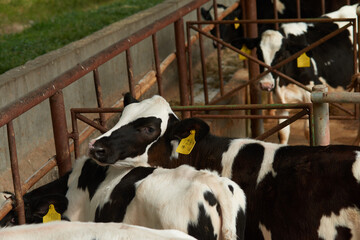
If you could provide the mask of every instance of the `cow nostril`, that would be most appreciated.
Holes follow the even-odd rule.
[[[98,159],[104,158],[106,155],[106,149],[101,147],[98,147],[94,148],[92,152],[93,152],[95,157]]]

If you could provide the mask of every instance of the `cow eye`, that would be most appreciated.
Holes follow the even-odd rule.
[[[146,128],[146,132],[151,133],[152,133],[156,130],[154,128],[150,127],[146,127],[145,130]]]

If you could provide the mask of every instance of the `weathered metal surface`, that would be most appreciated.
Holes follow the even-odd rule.
[[[360,103],[360,93],[358,92],[325,92],[313,91],[311,94],[311,99],[313,103]]]
[[[250,83],[250,104],[258,104],[262,102],[262,98],[261,91],[255,83]],[[253,138],[254,138],[260,135],[264,132],[263,119],[252,119],[251,122],[251,133]],[[256,4],[256,0],[248,0],[245,5],[246,7],[246,13],[247,19],[252,20],[257,20]],[[255,77],[259,75],[259,65],[252,61],[248,61],[249,77],[250,79]],[[258,28],[256,23],[250,23],[247,29],[247,36],[250,38],[258,38]],[[252,115],[261,115],[262,111],[260,110],[252,109],[251,112]],[[256,49],[252,49],[251,53],[252,57],[256,58]]]
[[[22,197],[22,193],[20,176],[19,171],[17,154],[16,145],[15,134],[12,121],[10,121],[7,125],[8,144],[9,146],[11,165],[11,169],[15,194],[16,202],[16,209],[18,216],[18,220],[19,224],[25,224],[25,218],[24,203]]]
[[[314,145],[314,140],[313,136],[314,132],[313,125],[313,115],[312,104],[308,103],[303,104],[256,104],[248,105],[244,104],[230,105],[203,105],[195,106],[197,105],[187,106],[172,106],[173,111],[191,111],[194,117],[218,119],[219,118],[229,118],[233,119],[237,118],[242,119],[278,119],[282,118],[287,120],[278,125],[257,137],[257,139],[261,140],[265,139],[281,129],[282,128],[301,118],[308,114],[309,123],[310,141],[310,145]],[[290,109],[297,109],[301,110],[301,111],[292,116],[274,116],[252,115],[236,115],[206,114],[198,113],[201,112],[217,111],[240,110],[265,109]],[[79,113],[110,113],[121,112],[123,108],[77,108],[72,110],[74,119],[72,120],[76,122],[76,118],[88,124],[102,132],[106,132],[107,129],[92,121]]]
[[[102,90],[100,82],[99,73],[98,69],[97,68],[93,70],[93,72],[94,82],[96,95],[98,107],[100,108],[104,106],[103,103],[103,97]],[[100,113],[99,117],[99,121],[101,125],[105,125],[105,118],[104,114]]]
[[[315,145],[320,145],[324,146],[330,144],[330,132],[329,111],[329,105],[328,103],[324,103],[314,102],[313,106],[314,116],[315,141]],[[325,96],[328,90],[326,86],[324,85],[317,85],[313,87],[313,89],[312,95],[315,93],[320,94],[324,94]]]
[[[158,43],[156,35],[156,33],[152,35],[152,39],[154,55],[155,64],[156,76],[158,88],[159,95],[163,96],[162,78],[162,76],[160,66],[160,60],[158,47]]]
[[[178,19],[180,20],[175,21],[174,25],[175,31],[176,49],[176,53],[178,70],[179,78],[180,100],[181,105],[186,106],[188,106],[190,101],[189,102],[188,82],[186,57],[185,44],[184,24],[182,18]],[[185,111],[181,113],[184,118],[190,117],[190,113]]]
[[[51,113],[52,122],[56,154],[56,159],[60,176],[63,176],[67,172],[71,170],[71,157],[69,147],[69,135],[67,129],[66,117],[64,101],[63,95],[62,91],[59,91],[49,98]]]

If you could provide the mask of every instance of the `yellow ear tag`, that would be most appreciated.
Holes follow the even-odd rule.
[[[51,222],[52,221],[61,220],[61,214],[57,213],[53,204],[50,204],[49,206],[49,210],[47,214],[43,217],[43,223]]]
[[[299,68],[310,67],[310,58],[305,54],[307,53],[304,53],[300,55],[297,59],[297,67]]]
[[[195,145],[196,141],[195,140],[195,130],[191,130],[190,133],[191,134],[187,137],[182,139],[179,144],[176,150],[176,152],[187,155],[188,153],[189,155]]]
[[[240,27],[240,23],[234,23],[234,28],[237,29]],[[236,21],[240,20],[236,17],[233,19]]]
[[[243,44],[241,49],[239,49],[243,52],[244,52],[249,55],[251,54],[251,50],[247,48],[245,44]],[[241,60],[245,60],[248,58],[244,56],[240,54],[239,54],[239,59]]]

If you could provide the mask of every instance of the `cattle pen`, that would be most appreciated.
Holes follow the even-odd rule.
[[[200,8],[211,0],[191,0],[186,4],[125,38],[118,41],[83,61],[78,63],[45,84],[10,103],[0,109],[0,127],[6,127],[7,139],[17,209],[20,225],[25,223],[24,203],[22,197],[34,184],[57,165],[60,177],[71,169],[73,159],[81,155],[80,144],[85,142],[97,129],[104,133],[108,128],[109,120],[114,115],[109,113],[118,113],[122,111],[122,102],[116,102],[110,105],[104,103],[103,86],[107,80],[102,78],[99,69],[102,65],[122,54],[125,56],[127,75],[127,89],[134,97],[139,98],[148,92],[165,95],[164,85],[169,85],[164,82],[163,74],[170,65],[176,61],[177,76],[178,82],[171,82],[172,85],[178,84],[179,104],[172,106],[174,111],[179,112],[184,119],[190,116],[213,119],[219,118],[242,119],[251,119],[251,132],[253,138],[265,139],[279,130],[299,119],[305,118],[309,121],[310,135],[310,145],[329,142],[322,139],[315,129],[320,125],[315,121],[318,113],[314,112],[314,106],[310,103],[281,105],[277,104],[262,104],[261,93],[255,85],[256,81],[261,77],[258,70],[258,64],[265,66],[270,71],[281,74],[277,69],[281,66],[271,67],[256,59],[255,52],[248,54],[223,41],[219,38],[208,33],[214,26],[219,37],[219,24],[254,24],[246,29],[248,37],[257,36],[256,23],[267,22],[276,24],[293,21],[315,21],[300,19],[300,10],[298,10],[298,19],[277,19],[277,13],[274,20],[256,20],[256,0],[236,2],[220,15],[216,15],[217,0],[211,1],[215,11],[215,21],[201,21]],[[49,101],[55,149],[55,154],[27,180],[22,181],[19,170],[16,139],[21,136],[15,134],[14,121],[27,112],[47,100]],[[207,92],[206,70],[202,67],[202,77],[204,81],[204,105],[194,105],[193,97],[193,45],[197,42],[200,55],[200,62],[204,65],[206,61],[203,45],[204,36],[218,42],[217,53],[220,97],[211,100]],[[220,44],[248,58],[249,81],[245,84],[240,84],[229,91],[225,91],[222,73],[221,58],[222,57]],[[66,88],[79,80],[87,74],[91,74],[95,92],[97,108],[80,107],[71,107],[70,113],[72,130],[68,130],[68,115],[63,92]],[[135,79],[134,72],[138,63],[134,62],[132,56],[132,48],[147,38],[151,38],[152,54],[154,65],[141,79]],[[295,109],[299,110],[292,116],[287,117],[285,121],[266,132],[263,131],[262,119],[277,119],[282,117],[261,114],[263,109]],[[175,52],[168,53],[162,60],[159,54],[158,32],[168,26],[172,26],[174,31]],[[249,86],[249,92],[250,104],[224,105],[216,105],[222,100]],[[355,19],[336,19],[348,23],[341,30],[353,25],[354,63],[354,71],[355,81],[358,72],[356,48],[359,37],[354,26],[359,26]],[[228,14],[239,6],[240,3],[246,11],[247,19],[239,20],[221,20]],[[349,115],[334,118],[359,120],[358,106],[354,106],[354,111],[350,111],[340,107]],[[245,110],[251,114],[228,115],[224,114],[210,114],[211,111],[225,111],[227,110]],[[0,210],[0,220],[12,209],[12,200],[8,199]],[[296,58],[304,52],[322,43],[327,39],[322,39],[316,44],[300,51],[287,60],[283,60],[283,64]],[[195,13],[197,20],[184,22],[184,17],[190,13]],[[357,93],[352,93],[350,101],[359,103]],[[77,119],[89,126],[79,129]],[[85,113],[91,113],[95,120],[83,115]],[[326,0],[321,0],[324,12]],[[326,37],[329,38],[341,31],[340,30]],[[284,75],[290,81],[296,83],[296,81]],[[360,90],[357,82],[354,90]],[[301,0],[297,0],[297,5],[300,6]],[[328,102],[336,102],[328,98]]]

